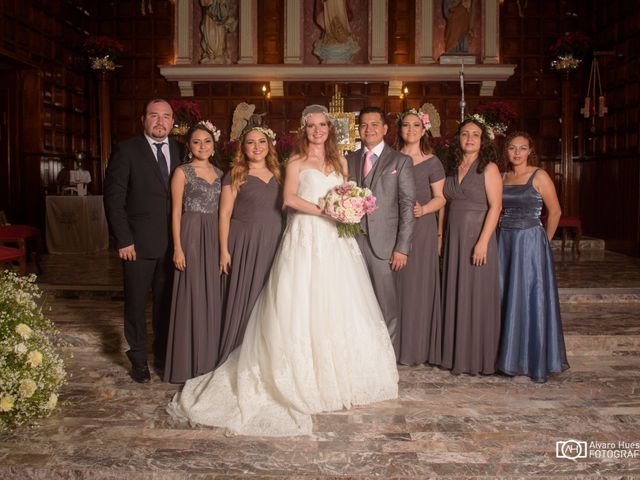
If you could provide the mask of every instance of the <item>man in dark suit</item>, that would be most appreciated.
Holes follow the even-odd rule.
[[[144,130],[143,134],[120,143],[114,148],[109,161],[104,184],[104,204],[111,233],[114,237],[119,256],[123,262],[125,303],[124,308],[124,329],[129,348],[127,355],[132,364],[131,377],[136,382],[145,383],[150,381],[150,374],[147,364],[147,335],[145,312],[149,291],[153,293],[153,310],[152,314],[154,367],[162,371],[164,364],[170,309],[173,267],[170,214],[170,176],[181,160],[181,148],[176,141],[168,137],[174,118],[172,108],[166,100],[154,99],[147,103],[141,119]]]
[[[363,144],[362,148],[347,155],[349,174],[359,185],[371,189],[377,200],[378,209],[362,219],[361,223],[364,234],[358,236],[357,240],[366,262],[375,292],[388,328],[394,350],[398,359],[400,338],[399,325],[399,303],[396,274],[406,265],[410,249],[415,219],[412,210],[415,203],[415,183],[411,158],[391,148],[383,141],[388,128],[384,112],[376,107],[367,107],[361,110],[359,117],[359,131]]]

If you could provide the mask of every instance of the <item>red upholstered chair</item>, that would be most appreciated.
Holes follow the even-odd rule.
[[[24,258],[20,250],[16,248],[8,247],[0,245],[0,263],[9,263],[15,261],[19,261],[20,269],[20,274],[25,275],[26,273],[26,263]]]
[[[40,240],[41,238],[39,229],[28,225],[9,225],[0,225],[0,244],[16,244],[22,257],[21,261],[21,273],[26,273],[27,249],[27,241],[32,241],[35,243],[32,255],[38,274],[41,272],[39,262]]]
[[[568,216],[561,216],[558,225],[558,229],[561,229],[561,234],[562,238],[561,247],[564,251],[565,244],[567,237],[567,230],[572,229],[574,234],[572,251],[574,247],[578,256],[580,255],[581,226],[581,221],[578,217]]]

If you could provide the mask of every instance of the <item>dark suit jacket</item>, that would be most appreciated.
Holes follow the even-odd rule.
[[[363,179],[364,148],[358,150],[347,155],[349,174],[359,185],[371,189],[377,200],[378,209],[363,219],[364,227],[374,254],[380,259],[389,259],[394,250],[408,255],[410,250],[415,219],[412,210],[415,203],[415,183],[411,158],[385,145],[371,172]]]
[[[170,241],[170,188],[165,187],[155,155],[146,138],[141,135],[119,143],[114,147],[108,165],[104,185],[104,203],[110,230],[116,241],[116,248],[122,248],[134,243],[137,256],[141,258],[159,258],[164,256]],[[182,158],[182,149],[180,144],[173,139],[169,139],[171,174],[180,163]]]

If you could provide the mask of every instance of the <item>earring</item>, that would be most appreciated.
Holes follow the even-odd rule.
[[[192,159],[193,156],[191,152],[188,153],[188,158],[191,159]]]

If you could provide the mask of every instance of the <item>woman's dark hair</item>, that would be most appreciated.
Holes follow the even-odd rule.
[[[487,164],[491,162],[498,164],[498,155],[496,150],[485,126],[473,118],[468,118],[461,122],[449,148],[445,164],[445,168],[447,176],[456,175],[458,166],[462,163],[463,157],[463,152],[460,143],[460,133],[464,126],[473,123],[480,128],[482,132],[481,137],[481,145],[478,157],[477,172],[482,173]]]
[[[405,118],[411,115],[416,116],[412,113],[408,113],[400,116],[397,122],[397,133],[393,148],[399,151],[405,146],[405,142],[401,135],[402,122],[403,122]],[[434,152],[430,143],[430,134],[427,129],[424,134],[421,138],[419,143],[419,147],[422,154],[426,156]],[[421,123],[423,122],[419,119]]]
[[[214,149],[213,153],[209,159],[211,163],[215,165],[214,159],[216,148],[216,141],[213,132],[206,128],[202,123],[198,123],[189,129],[185,136],[185,147],[186,145],[185,154],[185,163],[191,159],[188,156],[190,152],[189,147],[190,142],[192,137],[195,132],[199,130],[209,133],[213,141]]]
[[[535,147],[535,143],[529,133],[522,131],[515,131],[507,135],[504,143],[503,154],[503,160],[506,166],[506,170],[512,170],[511,162],[510,164],[508,154],[508,148],[513,139],[517,137],[522,137],[526,139],[529,143],[530,153],[527,162],[528,165],[537,166],[538,164],[538,158],[537,153]]]

